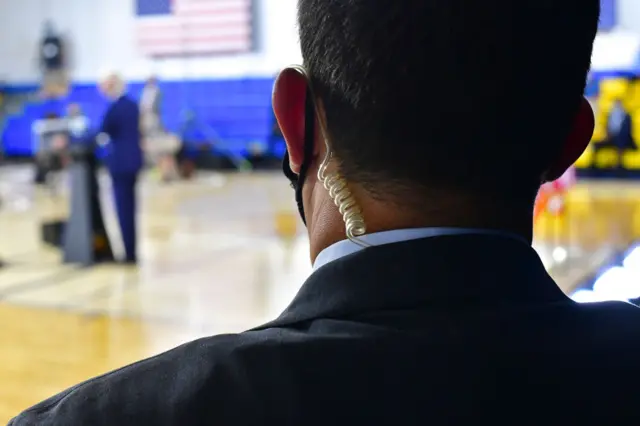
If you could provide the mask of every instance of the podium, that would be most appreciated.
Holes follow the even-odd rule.
[[[97,177],[97,160],[94,153],[93,144],[78,144],[70,146],[69,150],[72,161],[69,171],[71,193],[70,202],[70,214],[64,230],[62,245],[64,263],[73,263],[87,266],[101,262],[113,262],[114,258],[111,245],[106,230],[99,198],[99,189]]]

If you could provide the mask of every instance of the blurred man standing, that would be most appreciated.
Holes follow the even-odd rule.
[[[106,162],[111,176],[117,212],[121,233],[126,255],[125,262],[131,264],[137,263],[136,246],[136,200],[135,191],[138,175],[142,167],[142,152],[140,144],[140,117],[138,105],[125,94],[125,85],[122,79],[116,73],[109,73],[102,80],[100,84],[100,91],[112,101],[103,119],[101,132],[109,137]]]
[[[163,180],[166,181],[172,180],[176,175],[175,154],[179,147],[179,144],[174,137],[165,132],[161,118],[161,113],[162,93],[159,87],[157,78],[153,75],[147,81],[144,87],[140,101],[141,127],[144,139],[143,143],[146,152],[158,166]]]
[[[89,129],[89,121],[79,105],[75,103],[73,103],[67,106],[67,119],[69,128],[69,132],[72,139],[77,140],[82,138],[86,136]]]
[[[140,102],[140,107],[142,126],[145,136],[159,132],[162,128],[160,116],[161,114],[161,106],[162,94],[158,85],[157,77],[153,76],[149,78],[144,86]]]

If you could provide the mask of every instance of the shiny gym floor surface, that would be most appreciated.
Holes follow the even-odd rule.
[[[67,177],[61,175],[54,189],[34,187],[30,165],[0,167],[0,256],[8,265],[0,270],[0,424],[30,405],[80,381],[171,348],[186,341],[211,334],[240,331],[275,317],[288,303],[310,271],[306,240],[293,203],[293,194],[286,181],[277,173],[228,174],[201,173],[192,181],[162,184],[148,174],[140,186],[140,267],[101,265],[87,269],[61,264],[59,252],[40,243],[40,223],[67,216]],[[536,225],[536,247],[549,270],[564,291],[570,292],[615,253],[640,237],[640,184],[608,182],[582,182],[569,194],[567,209],[563,216],[543,216]],[[107,177],[100,177],[107,226],[118,252],[117,230]],[[495,267],[500,268],[500,259],[495,259]]]

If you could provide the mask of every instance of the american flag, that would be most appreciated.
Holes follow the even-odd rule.
[[[252,0],[136,0],[137,38],[139,47],[144,54],[150,56],[168,56],[192,54],[244,53],[252,50],[253,44]]]

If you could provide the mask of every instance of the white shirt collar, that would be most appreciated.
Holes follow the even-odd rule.
[[[440,236],[471,234],[484,234],[504,236],[521,240],[528,245],[525,239],[517,235],[501,231],[482,229],[460,228],[415,228],[413,229],[404,229],[387,231],[363,235],[360,239],[368,244],[375,246],[418,239]],[[362,250],[364,248],[348,240],[342,240],[322,250],[316,258],[313,265],[313,269],[316,270],[324,265],[340,258]]]

